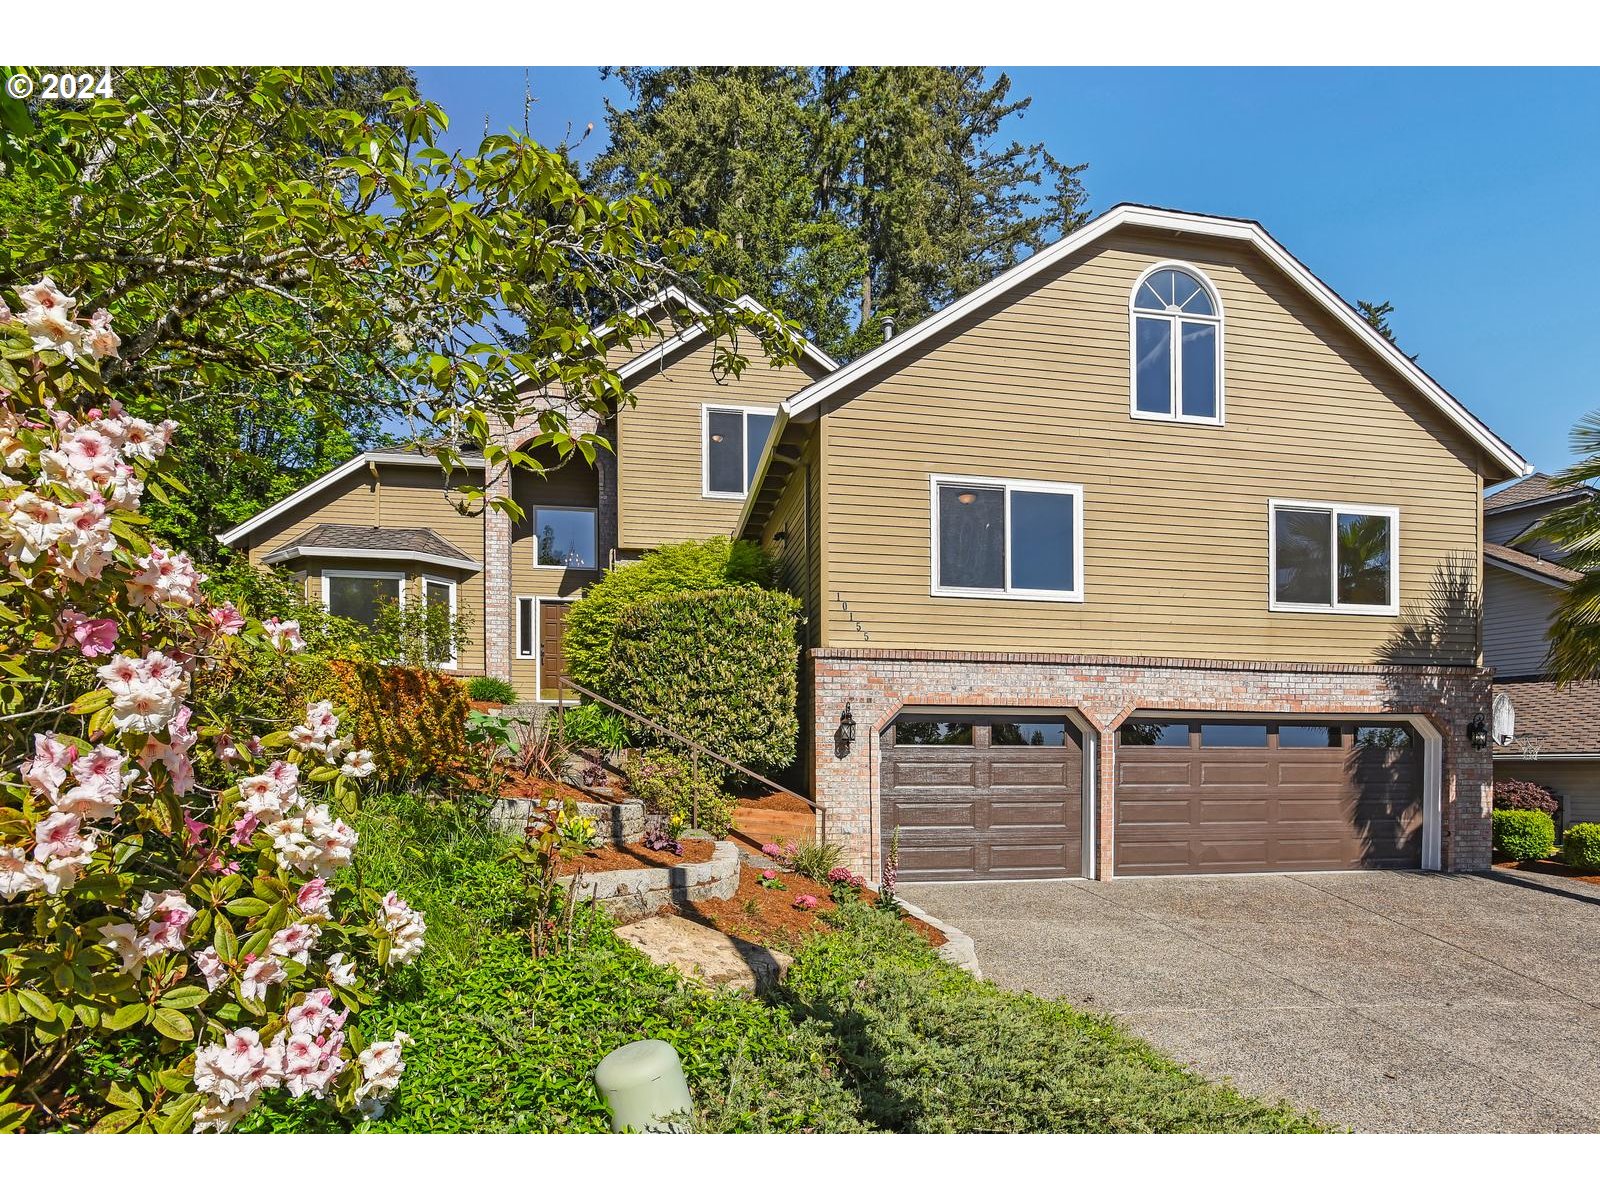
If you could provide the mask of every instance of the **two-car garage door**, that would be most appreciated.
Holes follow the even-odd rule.
[[[1406,725],[1254,721],[1204,721],[1134,720],[1119,729],[1116,763],[1115,865],[1120,875],[1332,870],[1377,867],[1420,867],[1422,851],[1421,748],[1413,731]]]
[[[1117,731],[1114,797],[1110,805],[1117,875],[1335,870],[1370,867],[1420,867],[1423,854],[1422,746],[1408,725],[1309,720],[1134,718]],[[883,733],[882,748],[881,828],[884,854],[898,828],[901,880],[1055,879],[1083,875],[1084,753],[1078,727],[1064,716],[902,713]]]

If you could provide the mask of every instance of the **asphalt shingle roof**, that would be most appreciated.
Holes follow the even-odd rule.
[[[290,545],[267,557],[288,556],[287,551],[309,549],[382,551],[391,552],[397,557],[424,555],[472,562],[472,558],[432,530],[423,528],[319,524],[294,539]]]
[[[1484,512],[1492,512],[1518,505],[1569,496],[1578,497],[1585,495],[1589,489],[1580,487],[1568,488],[1559,488],[1552,486],[1552,477],[1543,473],[1536,473],[1484,499]]]
[[[1560,686],[1549,680],[1498,682],[1494,690],[1508,695],[1515,709],[1515,740],[1511,745],[1494,747],[1496,758],[1514,758],[1522,756],[1525,750],[1516,743],[1524,738],[1537,740],[1539,754],[1600,753],[1600,680],[1582,681]]]
[[[1574,583],[1583,578],[1582,573],[1548,560],[1542,559],[1519,550],[1496,543],[1485,542],[1483,547],[1485,558],[1532,573],[1562,584]]]

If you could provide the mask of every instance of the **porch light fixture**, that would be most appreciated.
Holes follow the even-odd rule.
[[[836,749],[840,757],[847,755],[856,737],[856,722],[850,701],[845,704],[835,736],[836,744]]]
[[[1489,729],[1482,715],[1473,718],[1467,729],[1467,736],[1473,748],[1481,750],[1488,747],[1489,741]]]
[[[963,492],[957,495],[958,502],[963,505],[971,505],[976,499],[975,493],[970,492]]]

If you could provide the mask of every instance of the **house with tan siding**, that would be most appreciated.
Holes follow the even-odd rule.
[[[1529,465],[1254,222],[1120,205],[844,368],[811,354],[797,366],[713,382],[707,344],[690,339],[629,378],[637,403],[609,419],[616,455],[510,481],[527,520],[447,518],[423,501],[394,501],[416,467],[375,460],[224,535],[259,561],[328,522],[431,530],[482,567],[454,566],[457,595],[480,588],[485,638],[459,668],[507,677],[527,696],[547,689],[562,605],[614,561],[663,543],[722,532],[758,541],[778,557],[784,585],[802,599],[803,729],[799,778],[854,867],[875,879],[896,852],[901,879],[963,880],[1394,868],[1477,870],[1489,864],[1490,674],[1483,661],[1483,489],[1527,473]],[[314,596],[333,567],[321,553],[298,560]],[[441,565],[410,559],[401,586],[422,589]]]
[[[1484,663],[1494,671],[1498,726],[1495,731],[1494,762],[1496,780],[1524,780],[1544,785],[1562,799],[1562,824],[1600,820],[1600,682],[1584,681],[1558,687],[1548,670],[1549,628],[1562,598],[1582,574],[1565,565],[1561,548],[1531,532],[1547,515],[1573,505],[1594,502],[1596,493],[1588,487],[1558,487],[1547,474],[1534,474],[1486,497],[1484,504]]]

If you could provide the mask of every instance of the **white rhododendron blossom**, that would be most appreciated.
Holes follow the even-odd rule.
[[[398,965],[405,965],[415,960],[423,950],[426,925],[423,914],[410,907],[391,890],[382,900],[382,924],[393,940],[389,961]]]
[[[381,1116],[387,1098],[398,1088],[404,1068],[401,1048],[413,1040],[408,1034],[399,1031],[392,1040],[373,1043],[360,1053],[358,1061],[362,1074],[362,1081],[354,1095],[364,1114]]]
[[[0,1062],[14,1062],[16,1096],[56,1094],[71,1056],[33,1053],[46,1025],[69,1008],[88,1028],[129,1029],[147,1013],[188,1022],[198,1043],[168,1036],[127,1063],[138,1106],[114,1105],[96,1128],[230,1130],[275,1088],[370,1117],[399,1084],[404,1032],[356,1053],[340,1002],[366,1003],[386,944],[388,964],[411,963],[422,950],[426,920],[392,892],[379,903],[336,878],[352,861],[358,837],[344,818],[375,759],[339,734],[340,716],[327,701],[312,702],[293,730],[270,726],[284,699],[282,663],[267,674],[270,695],[250,696],[245,714],[228,681],[252,676],[266,646],[287,655],[306,648],[297,622],[253,615],[206,595],[206,579],[187,554],[137,538],[140,502],[178,426],[134,416],[108,395],[94,363],[117,357],[122,344],[105,309],[81,319],[78,299],[47,277],[0,300],[0,350],[11,374],[0,388],[0,578],[10,586],[0,663],[11,692],[0,705],[0,897],[7,905],[7,988],[44,996],[50,1017],[30,1001],[0,1032]],[[51,1115],[26,1099],[23,1127]],[[62,970],[58,949],[74,946],[71,970]],[[210,1031],[251,1020],[219,1040]]]

